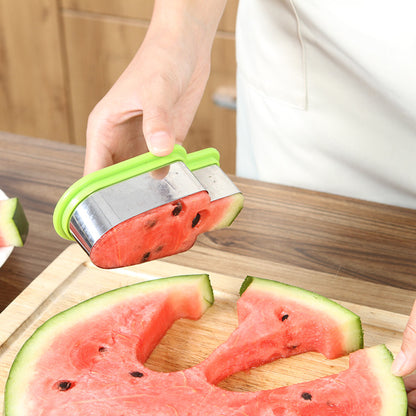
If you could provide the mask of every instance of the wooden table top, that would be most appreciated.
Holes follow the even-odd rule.
[[[345,297],[348,302],[348,286],[358,280],[367,282],[363,303],[400,313],[409,314],[416,292],[416,211],[337,196],[233,177],[234,181],[245,196],[245,208],[231,227],[200,236],[194,248],[188,252],[168,258],[167,262],[203,268],[209,264],[211,270],[235,275],[256,274],[263,278],[273,270],[273,263],[287,266],[289,271],[311,272],[311,286],[325,292],[325,288],[319,281],[320,273],[334,275],[342,289],[345,285]],[[19,196],[31,226],[25,247],[15,249],[0,271],[0,311],[4,309],[28,284],[70,244],[55,233],[52,223],[52,215],[55,205],[62,194],[83,173],[84,147],[4,133],[0,133],[0,188],[10,197]],[[377,293],[380,285],[390,290]]]

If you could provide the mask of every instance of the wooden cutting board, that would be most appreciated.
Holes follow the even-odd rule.
[[[242,279],[225,275],[178,265],[162,261],[155,261],[132,267],[108,271],[97,268],[91,264],[83,251],[76,244],[67,248],[44,272],[42,272],[22,294],[0,314],[0,408],[3,409],[3,397],[4,387],[10,367],[16,354],[24,342],[40,324],[55,314],[79,302],[102,292],[129,284],[150,279],[184,274],[209,273],[214,290],[215,303],[199,321],[182,320],[175,323],[149,358],[147,366],[153,370],[172,371],[186,368],[196,364],[209,355],[211,351],[228,337],[237,324],[236,303]],[[234,375],[221,383],[221,387],[238,391],[266,389],[309,380],[338,372],[348,367],[348,358],[344,357],[334,360],[327,360],[319,353],[308,353],[268,364],[256,369]],[[365,345],[369,347],[383,342],[395,354],[400,348],[402,333],[407,322],[408,316],[355,303],[339,302],[361,316],[365,335]]]

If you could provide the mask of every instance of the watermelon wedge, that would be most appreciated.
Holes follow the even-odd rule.
[[[87,415],[114,416],[147,415],[176,416],[194,415],[199,416],[335,416],[405,416],[407,409],[406,394],[402,380],[392,375],[390,371],[392,356],[385,346],[381,345],[350,353],[350,368],[338,374],[308,382],[275,389],[255,392],[234,392],[221,389],[214,383],[230,374],[275,359],[310,349],[336,356],[360,347],[362,342],[361,327],[357,316],[330,300],[303,290],[268,280],[249,277],[244,283],[238,305],[239,325],[229,339],[204,361],[195,367],[171,373],[160,373],[146,368],[145,362],[152,350],[175,319],[184,317],[196,319],[214,302],[208,275],[193,275],[155,280],[114,290],[85,301],[51,318],[38,329],[20,350],[10,371],[5,393],[5,416]],[[293,340],[305,342],[296,348],[288,349]],[[320,330],[312,341],[311,332]]]
[[[90,253],[91,261],[100,268],[113,268],[132,265],[172,255],[188,250],[195,242],[198,235],[205,232],[229,226],[241,211],[243,204],[243,195],[239,193],[226,197],[211,202],[209,195],[206,191],[201,191],[171,203],[163,205],[131,218],[115,226],[105,233],[93,246]]]
[[[238,302],[238,311],[239,325],[226,342],[215,350],[202,365],[208,380],[214,384],[233,374],[274,360],[310,351],[319,352],[329,358],[336,358],[347,354],[363,347],[363,336],[361,322],[358,316],[337,303],[315,293],[293,286],[274,281],[248,276],[243,283],[240,290],[241,297]],[[245,350],[245,355],[241,355],[241,350]],[[261,314],[262,320],[257,318]]]
[[[9,198],[11,199],[0,200],[0,247],[12,246],[19,247],[23,246],[26,240],[28,232],[28,222],[21,204],[18,198]]]

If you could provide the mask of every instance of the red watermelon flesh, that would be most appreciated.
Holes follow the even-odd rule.
[[[174,320],[183,317],[197,318],[212,302],[212,294],[206,274],[155,281],[117,290],[85,302],[47,321],[27,342],[15,360],[6,387],[5,416],[91,415],[110,416],[151,415],[240,416],[348,416],[401,416],[406,414],[406,395],[402,380],[390,374],[392,356],[383,345],[351,353],[350,368],[338,374],[313,381],[276,389],[256,392],[233,392],[224,390],[211,383],[212,373],[218,380],[230,372],[227,368],[222,375],[211,369],[220,361],[209,358],[198,366],[183,371],[164,373],[148,370],[144,364],[151,351]],[[251,333],[253,326],[247,326],[246,332],[237,328],[240,337],[233,336],[213,353],[217,358],[230,357],[228,349],[232,347],[233,353],[243,355],[247,360],[233,360],[233,371],[245,370],[250,362],[263,363],[264,352],[250,348],[262,338],[262,345],[276,335],[269,333]],[[249,311],[245,306],[257,308],[258,304],[250,300],[254,292],[275,288],[276,283],[252,278],[239,302],[240,326],[253,319],[264,329],[271,320],[268,313]],[[328,307],[343,325],[342,312],[329,301]],[[287,290],[285,295],[304,299],[308,293]],[[310,320],[306,318],[302,323],[308,327],[317,316],[312,316]],[[280,333],[281,342],[285,343],[288,333]],[[247,337],[253,338],[253,343],[247,343]],[[260,359],[252,359],[250,355],[257,355]],[[338,352],[345,351],[345,344]],[[322,313],[320,319],[326,318]]]
[[[90,254],[91,261],[100,268],[111,268],[127,266],[172,255],[188,250],[194,243],[199,234],[230,225],[242,208],[243,199],[242,194],[236,194],[211,202],[209,195],[205,190],[171,203],[164,205],[133,217],[112,228],[101,237],[94,245]]]
[[[329,376],[309,382],[297,384],[272,390],[258,392],[256,400],[241,409],[246,415],[313,416],[371,416],[375,415],[386,416],[405,416],[407,412],[407,400],[403,380],[392,375],[390,370],[393,358],[390,352],[383,344],[351,353],[349,359],[349,369],[335,375]]]
[[[209,381],[215,384],[238,371],[248,369],[281,358],[312,351],[321,353],[328,358],[336,358],[362,348],[363,342],[361,322],[359,317],[336,303],[317,294],[296,287],[258,278],[248,277],[242,286],[243,294],[238,302],[238,311],[239,325],[224,344],[217,348],[205,362],[201,364]]]
[[[85,301],[51,318],[42,325],[23,346],[13,363],[7,383],[5,397],[5,413],[13,415],[48,415],[59,414],[59,409],[64,409],[74,406],[86,414],[104,415],[108,404],[103,402],[103,408],[97,407],[96,413],[88,413],[92,407],[77,402],[96,394],[102,387],[109,395],[117,395],[128,387],[123,384],[125,370],[130,384],[138,377],[129,374],[143,368],[141,362],[145,361],[166,331],[176,319],[183,318],[198,319],[201,315],[213,302],[212,289],[207,275],[195,275],[160,279],[125,287],[108,292]]]

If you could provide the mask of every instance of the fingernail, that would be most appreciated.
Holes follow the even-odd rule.
[[[397,355],[393,362],[391,371],[394,375],[398,376],[402,376],[403,374],[403,370],[405,366],[406,361],[406,357],[403,351],[401,350]]]
[[[171,140],[169,135],[165,132],[157,132],[152,134],[148,140],[148,147],[150,152],[158,156],[163,156],[168,154],[172,151],[171,146]]]

